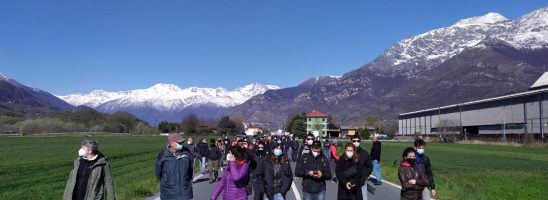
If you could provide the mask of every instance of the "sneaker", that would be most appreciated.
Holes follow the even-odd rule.
[[[213,180],[209,181],[209,184],[211,184],[215,182],[216,181]]]
[[[331,179],[332,184],[333,183],[337,183],[338,182],[338,178],[336,177],[335,177]]]
[[[374,185],[382,185],[382,182],[375,182]]]

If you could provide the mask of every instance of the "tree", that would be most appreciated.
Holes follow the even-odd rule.
[[[378,126],[379,121],[380,121],[378,117],[376,116],[371,115],[369,116],[368,116],[364,118],[365,126],[371,126],[377,128]]]
[[[361,138],[365,140],[366,139],[370,137],[370,133],[368,129],[359,128],[357,131],[357,133]]]
[[[179,124],[166,121],[161,121],[158,126],[158,129],[163,133],[170,133],[174,131],[178,131],[179,129]]]
[[[218,127],[220,130],[222,134],[227,134],[232,133],[236,131],[236,127],[235,123],[231,120],[230,120],[229,116],[223,116],[218,123]]]
[[[200,121],[196,115],[194,114],[190,114],[186,116],[181,120],[180,127],[184,132],[186,134],[196,133],[197,132],[199,127],[200,127]]]
[[[306,124],[304,120],[303,119],[299,119],[295,121],[295,124],[291,132],[292,133],[297,136],[297,137],[302,138],[306,137]]]

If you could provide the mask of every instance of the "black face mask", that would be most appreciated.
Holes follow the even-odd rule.
[[[415,159],[406,159],[406,160],[411,166],[415,165]]]
[[[259,149],[256,153],[256,155],[260,156],[264,156],[266,153],[266,151],[264,149],[262,150]]]

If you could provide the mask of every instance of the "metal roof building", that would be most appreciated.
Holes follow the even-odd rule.
[[[513,136],[526,133],[533,134],[544,139],[544,134],[548,128],[548,72],[546,72],[531,86],[530,91],[474,101],[410,112],[400,114],[398,118],[399,135],[412,135],[419,134],[424,135],[459,134],[485,136],[494,135]]]

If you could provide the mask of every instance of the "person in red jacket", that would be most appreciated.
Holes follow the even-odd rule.
[[[338,155],[336,146],[334,142],[330,144],[329,150],[330,154],[331,154],[329,158],[331,159],[329,160],[334,160],[335,162],[339,160],[339,156]]]

